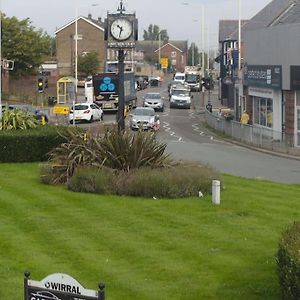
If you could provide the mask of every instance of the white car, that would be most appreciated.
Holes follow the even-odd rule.
[[[70,123],[73,123],[74,116],[75,117],[75,121],[81,121],[92,122],[96,120],[103,120],[103,110],[97,105],[93,103],[89,103],[85,102],[87,103],[79,103],[75,104],[75,109],[74,111],[73,106],[70,111],[69,118]]]
[[[177,82],[184,84],[185,82],[185,73],[181,73],[177,72],[174,77],[173,79],[176,83]]]
[[[170,108],[176,107],[179,108],[186,108],[190,109],[191,105],[191,98],[190,91],[187,89],[173,89],[172,92],[170,100]]]
[[[160,122],[159,117],[158,115],[155,115],[155,112],[153,108],[149,107],[136,107],[135,109],[130,116],[131,116],[130,122],[130,126],[132,130],[140,130],[138,129],[147,130],[154,130],[154,131],[158,130],[160,126]]]
[[[160,93],[154,92],[156,93],[151,92],[150,93],[146,93],[143,97],[143,106],[146,107],[152,107],[154,110],[163,112],[164,110],[164,99],[161,95]]]

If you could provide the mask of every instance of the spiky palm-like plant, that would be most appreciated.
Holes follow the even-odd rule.
[[[39,124],[38,120],[32,115],[28,113],[21,110],[15,109],[11,110],[4,110],[2,117],[0,120],[0,130],[17,130],[19,129],[24,130],[34,128],[38,126]]]
[[[108,131],[104,136],[98,137],[89,137],[87,141],[84,140],[82,132],[72,130],[69,134],[68,142],[62,144],[53,150],[50,154],[49,164],[55,175],[54,183],[67,182],[69,178],[73,175],[77,167],[84,166],[107,167],[116,170],[128,171],[132,169],[143,167],[149,167],[156,168],[168,166],[172,164],[169,154],[165,154],[166,144],[160,142],[156,139],[155,134],[141,131],[136,133],[128,132],[120,132],[116,130]]]

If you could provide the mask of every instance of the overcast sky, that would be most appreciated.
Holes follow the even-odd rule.
[[[201,5],[204,5],[205,17],[205,43],[207,48],[208,40],[211,48],[215,48],[217,44],[218,32],[218,21],[221,19],[238,19],[238,0],[123,0],[128,13],[135,11],[139,22],[139,35],[142,40],[143,30],[147,28],[149,24],[157,24],[162,29],[167,29],[170,39],[187,40],[190,42],[195,42],[200,46],[201,36]],[[120,0],[15,0],[2,0],[2,11],[9,17],[15,16],[19,19],[30,18],[33,25],[37,28],[41,28],[51,35],[54,35],[55,30],[66,24],[75,18],[77,5],[78,15],[87,16],[90,12],[94,18],[100,17],[105,18],[107,11],[115,12]],[[242,4],[242,19],[248,19],[252,17],[272,0],[240,0]],[[209,40],[207,37],[209,32]]]

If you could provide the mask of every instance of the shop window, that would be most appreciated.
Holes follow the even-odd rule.
[[[273,128],[273,100],[268,98],[253,97],[253,101],[254,105],[253,110],[253,116],[254,124],[258,124],[259,125],[271,128]]]
[[[300,91],[296,91],[296,106],[300,106]]]

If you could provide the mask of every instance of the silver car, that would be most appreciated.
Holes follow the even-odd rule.
[[[151,93],[146,93],[143,98],[143,106],[146,107],[152,107],[154,110],[159,111],[164,111],[164,98],[160,95],[162,94],[153,92]]]
[[[159,118],[155,113],[154,109],[150,107],[136,107],[136,108],[131,115],[130,113],[131,118],[130,121],[130,126],[132,130],[136,130],[140,129],[145,130],[158,130],[160,126],[160,123]]]

